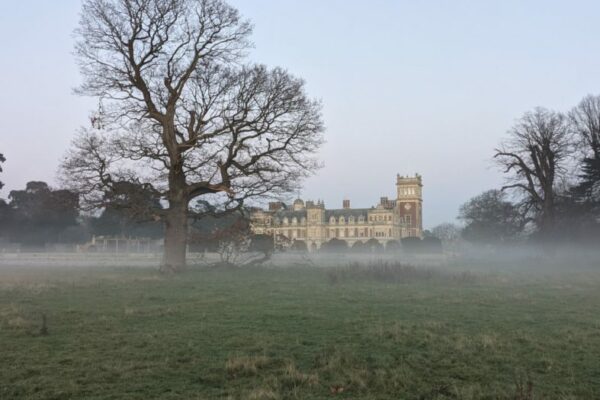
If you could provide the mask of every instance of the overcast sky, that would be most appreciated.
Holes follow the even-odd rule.
[[[395,174],[422,174],[424,185],[424,220],[426,228],[455,218],[459,205],[484,190],[500,186],[503,178],[490,161],[494,148],[522,113],[538,105],[566,111],[588,93],[600,93],[600,54],[598,50],[600,1],[462,1],[236,0],[230,2],[255,24],[252,60],[272,66],[282,66],[306,80],[309,95],[323,100],[327,142],[320,154],[325,167],[306,183],[302,198],[323,199],[329,208],[339,208],[343,198],[349,198],[355,208],[375,205],[381,195],[395,196]],[[72,54],[73,43],[72,32],[78,21],[80,0],[22,0],[4,2],[0,16],[0,151],[8,158],[0,179],[7,184],[0,194],[5,199],[10,190],[23,188],[28,180],[44,180],[54,185],[59,160],[79,126],[89,124],[88,115],[98,102],[71,94],[80,79]]]

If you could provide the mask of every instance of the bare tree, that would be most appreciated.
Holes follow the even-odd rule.
[[[461,233],[461,229],[456,224],[452,223],[442,223],[430,229],[433,236],[438,238],[445,244],[455,242],[460,239]]]
[[[581,100],[580,103],[569,112],[569,119],[573,132],[577,135],[578,143],[585,156],[591,156],[600,159],[600,96],[588,95]]]
[[[572,154],[572,139],[565,116],[560,113],[537,107],[534,111],[525,113],[517,122],[509,132],[510,136],[495,152],[494,157],[506,174],[510,174],[507,183],[502,189],[516,189],[524,196],[521,203],[523,214],[534,214],[538,229],[543,236],[548,234],[554,229],[555,211],[555,186],[567,171],[567,161]]]
[[[588,95],[575,107],[569,112],[569,121],[573,132],[575,136],[581,160],[580,171],[580,176],[581,180],[575,188],[574,193],[579,197],[596,202],[600,201],[600,96]]]
[[[84,81],[78,92],[101,98],[102,112],[93,119],[94,129],[84,129],[75,140],[62,165],[66,180],[79,190],[85,203],[94,204],[101,200],[103,191],[121,181],[152,186],[169,204],[161,215],[165,222],[165,252],[163,266],[173,270],[184,268],[191,201],[200,197],[219,206],[214,208],[222,212],[242,209],[244,203],[266,195],[273,196],[295,189],[302,179],[318,166],[314,155],[322,141],[323,126],[320,103],[309,99],[305,93],[303,81],[292,76],[283,69],[244,64],[245,51],[249,46],[250,23],[241,19],[237,11],[221,0],[84,0],[77,36],[76,53]]]

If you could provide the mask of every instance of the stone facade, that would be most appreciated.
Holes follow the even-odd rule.
[[[304,241],[310,251],[317,250],[324,243],[334,238],[346,241],[349,246],[373,239],[384,245],[391,241],[395,241],[408,236],[422,237],[422,178],[418,174],[411,177],[398,175],[396,184],[397,188],[396,200],[381,196],[378,206],[364,209],[350,208],[350,200],[344,200],[341,209],[326,209],[323,201],[303,201],[297,198],[291,206],[280,202],[270,203],[268,210],[256,210],[251,217],[251,226],[253,233],[272,235],[276,242],[289,245],[298,240]]]

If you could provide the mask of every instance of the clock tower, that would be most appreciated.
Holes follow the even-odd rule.
[[[422,178],[418,173],[415,176],[397,176],[397,200],[396,205],[403,231],[402,236],[413,236],[422,237]]]

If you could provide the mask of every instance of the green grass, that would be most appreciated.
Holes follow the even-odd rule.
[[[468,279],[428,276],[390,283],[368,274],[345,273],[332,277],[331,270],[312,268],[268,269],[197,269],[178,276],[163,276],[150,269],[118,268],[76,269],[4,268],[0,270],[0,399],[454,399],[600,399],[600,271],[569,275],[560,279],[554,276],[486,275]],[[42,314],[46,314],[48,335],[41,335]],[[528,382],[532,382],[533,398],[528,394]]]

